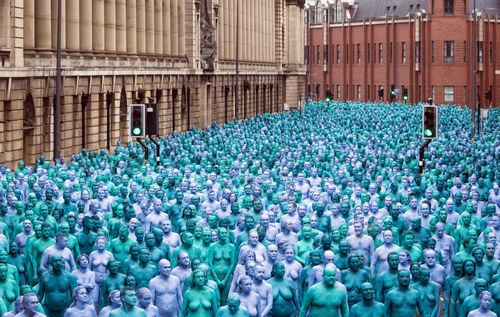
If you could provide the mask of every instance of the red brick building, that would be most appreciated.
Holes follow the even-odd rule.
[[[312,98],[324,98],[328,88],[334,99],[371,101],[382,100],[387,102],[403,100],[403,91],[407,92],[409,103],[419,102],[431,97],[438,103],[469,105],[479,102],[481,107],[500,106],[500,0],[309,0],[305,15],[306,33],[305,61],[308,71],[307,90]],[[476,72],[477,99],[473,101],[473,70],[475,66]],[[475,54],[477,63],[473,65]]]

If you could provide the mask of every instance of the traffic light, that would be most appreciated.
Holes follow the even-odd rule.
[[[129,122],[130,125],[129,134],[131,137],[140,138],[145,138],[145,125],[146,121],[145,114],[145,104],[133,104],[129,106],[130,121]]]
[[[397,95],[397,93],[396,89],[394,85],[391,85],[390,99],[390,103],[391,102],[395,101],[393,100],[396,99]]]
[[[492,97],[491,90],[489,90],[485,92],[485,96],[486,100],[491,101]]]
[[[329,88],[327,89],[326,90],[325,94],[326,98],[326,102],[330,102],[333,98],[333,95],[330,89]]]
[[[402,91],[403,100],[404,100],[406,104],[406,102],[408,99],[408,88],[405,86],[403,86]]]
[[[437,106],[431,105],[423,105],[422,126],[422,135],[423,139],[436,139],[438,135],[438,110]]]
[[[384,97],[384,88],[380,88],[378,91],[378,97],[381,99],[385,98]]]

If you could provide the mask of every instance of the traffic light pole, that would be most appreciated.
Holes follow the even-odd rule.
[[[424,157],[425,149],[427,148],[431,141],[431,139],[426,139],[424,143],[421,146],[419,152],[419,164],[420,174],[422,174],[424,170],[425,166],[425,161]]]
[[[160,164],[160,145],[151,135],[149,138],[156,146],[156,161],[158,167]]]
[[[145,157],[144,161],[147,161],[149,157],[149,153],[148,148],[140,138],[137,138],[137,142],[143,147],[145,153]]]

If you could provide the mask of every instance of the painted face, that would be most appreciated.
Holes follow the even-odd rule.
[[[85,288],[81,288],[83,289],[79,289],[76,295],[76,300],[79,302],[87,302],[88,296],[87,292]]]
[[[163,262],[159,264],[159,273],[163,276],[169,276],[171,273],[171,264],[166,262]]]
[[[247,278],[240,281],[240,287],[243,292],[247,294],[251,292],[252,288],[252,283],[251,279]]]
[[[141,307],[147,307],[151,304],[152,298],[151,291],[150,293],[149,291],[144,294],[143,294],[139,300],[139,303]]]
[[[124,295],[122,299],[122,302],[125,303],[130,306],[134,306],[137,305],[137,298],[135,290],[126,290]]]
[[[410,272],[406,270],[402,270],[398,272],[398,281],[401,286],[408,286],[410,283]]]
[[[323,276],[323,281],[327,284],[331,286],[332,286],[335,284],[336,280],[336,272],[334,269],[330,268],[326,268],[324,271]]]

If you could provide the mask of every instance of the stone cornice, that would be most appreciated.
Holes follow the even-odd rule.
[[[290,5],[295,5],[301,8],[304,8],[305,0],[287,0],[287,4]]]

